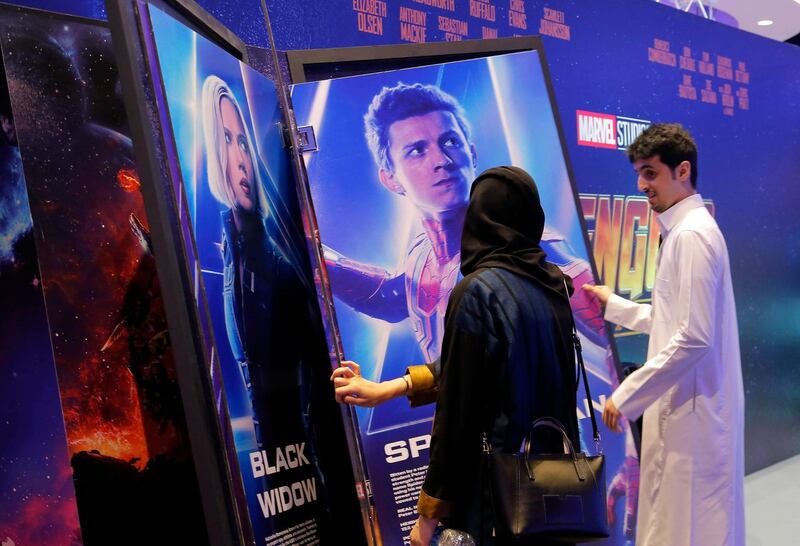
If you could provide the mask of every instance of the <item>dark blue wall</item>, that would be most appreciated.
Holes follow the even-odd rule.
[[[269,45],[260,0],[199,0],[198,4],[233,31],[247,44],[263,47]],[[22,6],[59,12],[83,17],[106,20],[105,0],[13,0],[8,3]]]

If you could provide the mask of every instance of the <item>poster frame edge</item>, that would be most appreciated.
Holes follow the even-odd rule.
[[[190,443],[201,493],[209,541],[215,546],[230,546],[245,544],[242,525],[236,508],[221,431],[218,426],[210,374],[203,353],[197,315],[191,311],[193,305],[184,266],[186,262],[170,187],[165,189],[160,181],[169,175],[162,142],[153,136],[161,133],[160,123],[149,116],[148,90],[143,80],[152,83],[142,44],[141,29],[135,10],[149,2],[141,0],[106,0],[108,23],[112,33],[112,44],[117,62],[125,107],[152,238],[156,249],[154,253],[176,364],[176,368],[190,436]]]
[[[541,40],[536,35],[485,40],[468,40],[453,42],[432,42],[420,44],[401,44],[296,50],[285,51],[292,83],[305,83],[315,80],[308,79],[308,68],[315,65],[360,62],[385,62],[397,59],[413,59],[418,62],[408,67],[418,67],[427,64],[436,64],[531,50],[541,49]],[[364,74],[384,71],[377,69],[363,72]],[[430,63],[425,62],[430,58]]]

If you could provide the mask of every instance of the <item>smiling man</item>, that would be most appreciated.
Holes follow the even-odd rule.
[[[697,169],[697,147],[689,133],[678,124],[658,124],[646,129],[626,151],[638,176],[638,189],[647,196],[651,208],[657,213],[663,239],[658,258],[651,305],[636,304],[613,294],[607,286],[587,286],[606,306],[605,319],[636,331],[649,333],[648,359],[644,366],[627,378],[606,402],[603,418],[609,429],[618,429],[622,418],[634,420],[644,413],[637,537],[637,546],[668,544],[678,546],[741,546],[745,545],[743,495],[744,455],[744,400],[736,314],[727,248],[721,232],[696,191]]]

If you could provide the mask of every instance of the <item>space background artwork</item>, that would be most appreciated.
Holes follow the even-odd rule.
[[[84,544],[170,544],[179,538],[197,545],[207,543],[197,483],[141,193],[124,112],[109,30],[98,23],[21,9],[5,8],[0,12],[0,33],[10,98],[29,197],[34,236],[49,327],[48,349],[52,347],[67,443]],[[14,233],[14,219],[2,226]],[[37,390],[28,390],[27,396],[38,396]]]

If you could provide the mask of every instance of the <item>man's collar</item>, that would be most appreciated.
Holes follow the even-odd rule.
[[[659,215],[657,219],[663,236],[666,236],[670,230],[680,223],[691,210],[704,206],[702,198],[698,192],[683,199]]]

